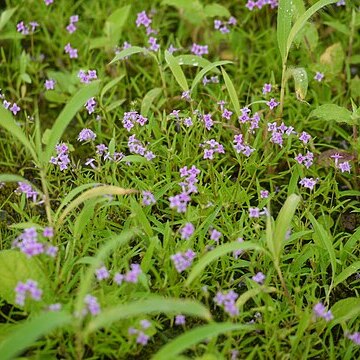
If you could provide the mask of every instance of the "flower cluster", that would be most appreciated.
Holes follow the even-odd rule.
[[[124,156],[125,155],[121,152],[116,152],[115,150],[112,156],[108,150],[108,148],[105,144],[101,143],[103,144],[96,145],[96,154],[103,158],[103,160],[109,160],[114,161],[116,162],[121,160]],[[89,164],[96,160],[94,159],[88,159]]]
[[[75,25],[79,20],[79,16],[77,15],[72,15],[70,18],[69,24],[66,28],[66,29],[70,34],[74,33],[77,29],[76,25]]]
[[[64,143],[60,143],[55,146],[57,156],[55,157],[51,156],[50,163],[51,163],[55,165],[58,165],[61,171],[67,169],[70,162],[69,156],[68,153],[69,149],[67,145]]]
[[[146,319],[144,319],[140,321],[140,324],[141,330],[137,329],[133,327],[130,327],[128,330],[129,335],[137,335],[136,342],[137,343],[142,345],[146,345],[147,344],[150,337],[150,336],[143,332],[151,327],[151,322]]]
[[[20,306],[24,306],[27,296],[30,296],[33,300],[37,301],[41,301],[43,291],[38,287],[38,283],[32,279],[28,279],[25,283],[19,281],[15,289],[15,293],[16,295],[15,300],[15,304],[19,305]]]
[[[147,123],[148,119],[144,117],[136,111],[131,111],[129,112],[125,112],[123,118],[122,122],[124,127],[127,131],[129,131],[135,126],[135,122],[136,123],[140,124],[140,126],[144,126]]]
[[[326,309],[324,305],[320,302],[313,307],[313,312],[316,318],[322,318],[326,320],[327,321],[329,321],[333,319],[333,315],[331,312],[331,310],[326,311]]]
[[[22,252],[29,257],[32,257],[41,254],[45,254],[52,257],[56,256],[58,248],[54,246],[49,244],[45,244],[38,241],[38,234],[35,228],[31,227],[24,230],[22,234],[15,239],[13,243],[13,247],[17,247]],[[52,228],[45,228],[43,236],[48,237],[53,237],[53,232]]]
[[[65,45],[64,49],[65,53],[69,55],[70,59],[77,58],[78,58],[78,50],[76,48],[72,48],[70,43],[66,44],[68,45]]]
[[[96,105],[97,104],[94,97],[93,97],[89,99],[84,106],[85,106],[87,110],[89,115],[93,113],[94,113]]]
[[[84,299],[85,307],[85,308],[83,311],[83,315],[85,315],[88,313],[90,313],[92,315],[97,315],[100,313],[101,309],[98,301],[96,297],[89,294],[87,294]]]
[[[185,179],[179,183],[183,191],[179,194],[171,197],[169,197],[170,204],[170,208],[176,208],[178,213],[182,213],[186,212],[187,205],[191,200],[190,194],[197,193],[197,188],[196,184],[198,181],[197,176],[201,171],[194,166],[193,165],[190,169],[186,166],[180,169],[180,176]]]
[[[263,284],[266,278],[266,276],[261,272],[259,272],[253,276],[252,279],[252,280],[261,285]]]
[[[300,152],[295,158],[295,160],[300,164],[304,164],[306,168],[309,168],[313,163],[314,159],[314,155],[312,152],[308,151],[307,152],[305,155],[302,155]]]
[[[190,238],[194,232],[195,230],[195,228],[193,224],[189,222],[188,221],[180,230],[181,238],[186,240]]]
[[[136,26],[139,27],[142,25],[146,28],[148,28],[150,25],[152,21],[151,18],[148,17],[145,11],[143,11],[139,13],[138,12],[136,22]]]
[[[202,117],[202,119],[206,129],[209,130],[212,128],[213,124],[213,122],[211,114],[204,114]]]
[[[349,162],[347,161],[343,161],[339,162],[339,158],[340,160],[343,156],[337,153],[331,156],[331,158],[333,158],[335,163],[335,167],[341,170],[341,172],[349,172],[350,174],[351,167]]]
[[[222,154],[226,153],[225,152],[223,145],[213,139],[206,141],[203,143],[199,145],[199,146],[204,148],[204,152],[203,159],[206,159],[213,160],[214,156],[215,153]]]
[[[307,178],[305,177],[299,181],[299,184],[306,188],[308,188],[312,191],[317,182],[317,179],[311,178]]]
[[[281,123],[278,127],[276,122],[272,122],[274,123],[268,123],[268,130],[271,134],[270,142],[271,142],[278,145],[282,147],[284,139],[284,135],[290,136],[294,131],[292,126],[287,127],[284,123]]]
[[[37,22],[31,22],[27,25],[25,25],[23,21],[22,21],[17,24],[17,32],[19,32],[23,35],[28,35],[34,33],[34,32],[39,25]]]
[[[175,254],[170,256],[170,257],[173,262],[176,269],[178,273],[182,272],[192,265],[192,263],[196,255],[197,254],[190,249],[186,250],[188,251],[183,252],[179,252]]]
[[[137,139],[135,135],[131,135],[128,140],[128,145],[130,153],[138,154],[144,157],[149,161],[150,161],[156,157],[156,155],[151,151],[147,150],[146,146],[145,146]]]
[[[35,189],[34,190],[30,184],[23,182],[18,182],[18,187],[15,191],[18,193],[23,193],[25,194],[27,199],[31,198],[33,202],[36,202],[38,194],[38,193]]]
[[[351,333],[346,334],[346,337],[351,340],[354,344],[359,345],[360,345],[360,332],[356,332],[352,334],[349,334]]]
[[[96,80],[97,78],[97,74],[96,70],[88,70],[86,73],[84,70],[80,70],[77,75],[80,80],[81,83],[89,84],[92,80]]]
[[[142,194],[143,198],[142,201],[143,205],[148,206],[156,203],[156,200],[153,194],[149,191],[143,191]]]
[[[233,145],[234,148],[237,153],[241,153],[246,156],[248,157],[256,150],[245,144],[243,139],[243,135],[242,134],[238,134],[234,136]]]
[[[104,280],[108,278],[109,278],[110,275],[109,272],[105,266],[101,266],[100,268],[96,269],[95,274],[96,277],[98,281]]]
[[[150,26],[152,22],[152,19],[147,15],[145,11],[143,11],[137,14],[136,25],[138,27],[143,26],[146,28],[146,32],[147,36],[158,33],[157,32],[156,30],[155,30]],[[153,51],[158,51],[161,45],[157,44],[157,39],[154,37],[150,36],[148,39],[148,44],[150,45],[149,49]]]
[[[91,130],[87,128],[85,128],[81,130],[78,136],[77,140],[80,142],[92,141],[95,140],[96,136],[96,134]]]
[[[235,301],[238,297],[238,294],[232,290],[231,290],[226,294],[219,291],[214,298],[214,302],[219,306],[223,306],[224,307],[224,311],[228,313],[230,317],[234,317],[238,315],[239,311],[236,305]]]
[[[208,45],[199,45],[195,43],[192,44],[191,52],[195,55],[200,56],[208,54]]]
[[[224,22],[220,20],[216,19],[214,21],[214,29],[219,31],[224,34],[228,33],[230,32],[230,28],[229,30],[228,25],[233,26],[237,24],[237,21],[235,17],[231,16],[227,22]]]
[[[153,51],[158,51],[160,47],[159,43],[158,45],[157,42],[157,38],[153,37],[149,37],[148,42],[150,46],[149,49]]]
[[[248,10],[252,11],[254,8],[261,9],[266,5],[268,5],[273,9],[277,7],[278,7],[278,0],[259,0],[255,1],[251,0],[248,0],[246,5],[244,6],[249,9]]]
[[[114,276],[114,282],[119,285],[121,285],[123,281],[130,283],[137,283],[139,276],[143,273],[139,264],[134,263],[130,265],[131,270],[127,271],[125,274],[117,273]]]
[[[218,76],[212,76],[209,78],[206,76],[204,76],[202,80],[203,85],[205,86],[210,83],[217,83],[215,84],[219,83],[219,79]]]

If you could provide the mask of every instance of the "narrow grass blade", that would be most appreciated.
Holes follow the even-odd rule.
[[[16,7],[5,10],[1,13],[0,20],[0,32],[3,29],[13,15],[17,9],[17,7]]]
[[[279,0],[278,6],[277,25],[277,40],[280,53],[282,58],[282,62],[286,64],[287,54],[287,42],[289,34],[291,29],[292,11],[292,1],[288,0]]]
[[[242,307],[247,301],[255,297],[260,293],[270,293],[275,292],[278,290],[276,288],[272,287],[259,286],[259,287],[251,289],[240,295],[240,296],[236,302],[236,306],[238,307]]]
[[[191,92],[193,91],[196,86],[202,79],[206,74],[214,69],[216,69],[216,67],[232,63],[231,61],[227,61],[223,60],[225,61],[220,61],[214,62],[205,67],[197,74],[192,83],[191,88]]]
[[[107,309],[106,309],[89,323],[85,331],[86,335],[103,327],[108,326],[117,321],[131,317],[147,314],[157,313],[176,314],[184,314],[194,316],[206,320],[211,320],[211,315],[208,309],[198,301],[166,298],[156,296],[145,300],[133,301],[130,303],[120,305]]]
[[[283,61],[284,63],[284,59],[287,59],[287,57],[293,42],[295,38],[299,32],[310,18],[318,11],[322,8],[326,6],[337,2],[339,0],[321,0],[317,2],[312,6],[303,14],[299,17],[293,26],[288,34],[285,55],[284,53]],[[285,3],[291,3],[291,1],[287,0],[280,0],[279,4],[279,8],[282,2]],[[278,18],[279,20],[279,16],[278,14]]]
[[[355,262],[346,268],[339,274],[335,277],[334,282],[334,287],[346,280],[347,278],[357,272],[360,268],[360,261],[357,261]]]
[[[21,129],[16,123],[10,112],[1,105],[0,108],[0,126],[2,127],[9,132],[22,143],[22,144],[32,157],[35,162],[38,163],[38,155],[33,145],[32,145],[27,137]]]
[[[148,53],[148,51],[146,48],[135,46],[130,46],[132,47],[123,50],[118,53],[109,64],[112,64],[117,61],[121,60],[134,54],[141,53]]]
[[[237,116],[240,116],[241,114],[240,106],[237,94],[234,86],[233,83],[228,75],[224,69],[222,67],[222,73],[225,83],[227,89],[233,106]]]
[[[204,269],[212,262],[216,260],[230,252],[237,250],[255,250],[264,252],[265,249],[259,245],[252,242],[249,241],[241,243],[239,242],[234,242],[222,245],[217,247],[213,250],[204,255],[193,268],[190,273],[185,283],[186,286],[189,286],[197,277],[201,275]]]
[[[160,88],[154,88],[147,92],[143,99],[141,106],[141,114],[145,117],[147,117],[148,113],[156,98],[160,96],[162,92],[162,89]]]
[[[287,231],[288,231],[296,209],[300,201],[300,196],[295,194],[291,194],[287,199],[281,209],[279,213],[275,222],[275,227],[273,237],[273,246],[275,259],[279,262],[285,239]]]
[[[189,89],[187,81],[183,71],[181,67],[176,60],[173,55],[166,50],[165,51],[165,59],[176,80],[182,89],[184,91],[188,91]]]
[[[14,327],[14,329],[0,345],[1,360],[9,360],[13,359],[18,355],[19,355],[30,346],[39,338],[48,334],[53,330],[57,328],[62,327],[71,323],[72,318],[69,313],[63,311],[59,312],[54,312],[44,313],[25,322],[22,324]]]
[[[211,338],[228,332],[237,331],[243,331],[244,333],[256,330],[255,326],[243,324],[223,323],[216,323],[203,326],[190,330],[183,334],[179,336],[174,340],[165,345],[153,356],[152,360],[167,360],[171,359],[180,354],[187,349],[203,341]]]
[[[342,262],[344,262],[349,255],[350,254],[353,252],[355,246],[356,246],[360,239],[360,226],[350,237],[347,241],[342,250],[340,256]]]
[[[56,226],[59,227],[62,223],[67,215],[73,210],[86,200],[91,199],[98,196],[111,195],[125,195],[137,192],[131,189],[125,189],[115,186],[107,185],[103,185],[86,191],[69,203],[67,207],[63,211],[56,222]]]
[[[48,164],[53,153],[56,145],[60,140],[65,130],[71,121],[77,113],[91,97],[94,97],[99,91],[100,81],[95,81],[90,84],[84,87],[77,92],[70,100],[61,112],[57,118],[51,130],[45,149],[42,160],[43,165],[47,165]]]

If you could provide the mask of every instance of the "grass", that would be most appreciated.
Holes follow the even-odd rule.
[[[0,148],[0,358],[133,359],[270,359],[277,358],[310,359],[356,359],[359,355],[360,278],[359,245],[359,98],[359,7],[349,0],[344,6],[334,1],[280,1],[280,10],[267,5],[249,10],[244,2],[229,0],[219,3],[169,0],[150,2],[56,0],[47,7],[44,1],[7,1],[0,19],[1,71]],[[157,33],[146,35],[146,25],[136,26],[137,14],[144,10]],[[25,35],[15,30],[19,23],[39,22],[35,31]],[[214,20],[228,21],[233,15],[238,23],[228,24],[229,34],[214,28]],[[192,44],[208,45],[208,53],[198,56],[191,53]],[[80,81],[79,71],[96,70],[96,79]],[[75,33],[65,30],[72,15],[79,15]],[[159,50],[150,50],[149,37],[156,37]],[[77,50],[77,59],[64,51],[66,44]],[[54,89],[46,89],[44,83],[51,79],[55,81]],[[314,79],[318,71],[324,75],[320,82]],[[87,101],[93,97],[96,103],[94,110]],[[271,84],[271,92],[263,91],[264,84]],[[178,50],[171,54],[170,44]],[[271,98],[277,103],[271,110]]]

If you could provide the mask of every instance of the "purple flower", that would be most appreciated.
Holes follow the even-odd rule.
[[[33,300],[37,301],[41,301],[43,291],[38,287],[38,283],[32,279],[28,279],[25,283],[19,281],[15,289],[15,304],[22,306],[24,306],[25,302],[27,296],[30,296]]]
[[[14,114],[12,115],[16,115],[20,110],[20,107],[15,103],[13,103],[13,105],[8,109]]]
[[[262,272],[258,272],[257,274],[252,277],[252,281],[253,280],[259,284],[262,285],[266,277]]]
[[[222,117],[228,120],[230,120],[231,116],[233,113],[227,109],[226,108],[223,110]]]
[[[142,194],[143,197],[142,202],[144,206],[148,206],[156,203],[156,200],[153,194],[149,191],[143,191]]]
[[[228,313],[231,317],[236,317],[239,313],[239,311],[236,305],[235,301],[239,295],[236,293],[232,290],[231,290],[226,294],[219,291],[214,298],[214,302],[219,306],[223,306],[224,307],[224,311]]]
[[[124,275],[119,273],[116,273],[114,276],[114,281],[117,285],[121,285],[124,280]]]
[[[34,190],[30,184],[23,182],[18,182],[18,187],[16,190],[17,193],[24,193],[28,199],[31,198],[33,202],[37,202],[36,201],[38,194],[36,190]]]
[[[204,114],[203,117],[203,121],[206,129],[209,130],[211,129],[213,125],[213,121],[211,115],[212,114]]]
[[[300,140],[305,144],[309,143],[308,142],[311,138],[311,136],[306,132],[304,131],[300,134],[299,139]]]
[[[214,228],[211,232],[210,237],[210,239],[216,241],[214,242],[219,242],[220,238],[222,235],[222,233],[215,229]]]
[[[56,82],[54,79],[47,79],[45,82],[45,86],[46,90],[54,90]]]
[[[96,103],[95,98],[93,97],[91,98],[86,102],[85,106],[87,110],[89,115],[93,113],[95,111]]]
[[[185,118],[183,121],[184,125],[188,127],[192,126],[193,124],[191,117],[187,117],[189,118]]]
[[[138,12],[136,22],[136,26],[139,27],[142,25],[146,27],[146,28],[149,27],[152,21],[147,15],[145,11],[143,11],[139,13]]]
[[[84,302],[86,306],[86,312],[88,312],[92,315],[97,315],[100,313],[101,309],[99,304],[97,298],[89,294],[85,296],[84,301]]]
[[[64,143],[59,143],[61,144],[57,144],[55,148],[57,153],[57,157],[51,157],[50,161],[49,162],[55,165],[59,165],[60,170],[62,171],[68,168],[70,161],[68,153],[68,146]]]
[[[326,309],[324,305],[320,302],[313,306],[313,312],[316,318],[320,317],[323,318],[327,321],[329,321],[333,319],[333,316],[330,310],[328,311],[326,311]]]
[[[175,325],[185,325],[186,318],[184,317],[186,316],[179,314],[181,315],[177,315],[175,318]]]
[[[313,189],[317,182],[317,179],[310,178],[306,178],[306,177],[302,179],[299,182],[299,184],[305,187],[305,188],[309,188],[310,190],[314,190]]]
[[[351,167],[348,161],[343,161],[345,162],[339,163],[337,167],[341,170],[342,174],[344,172],[349,172],[350,174]]]
[[[193,260],[196,255],[193,251],[189,249],[185,252],[184,253],[180,252],[170,256],[170,257],[173,262],[176,269],[178,273],[180,273],[187,269],[192,264]]]
[[[45,227],[43,231],[43,236],[48,238],[52,238],[54,235],[54,229],[51,227]]]
[[[264,94],[271,92],[272,88],[272,85],[267,83],[265,84],[264,85],[262,91],[263,95]]]
[[[78,136],[77,140],[81,142],[92,140],[95,140],[96,136],[96,134],[91,130],[87,128],[83,128],[85,129],[82,129]]]
[[[70,34],[74,33],[77,29],[77,28],[74,23],[70,23],[66,28],[66,29]]]
[[[44,0],[45,5],[48,6],[54,2],[54,0]]]
[[[194,55],[201,56],[207,54],[208,54],[208,46],[206,45],[199,45],[195,43],[193,43],[191,50],[191,51]]]
[[[151,322],[149,320],[145,319],[144,319],[140,321],[140,326],[143,327],[141,328],[145,330],[149,328],[150,326],[151,328]]]
[[[193,233],[194,233],[195,229],[194,225],[191,223],[186,223],[180,230],[181,238],[186,240],[190,238]]]
[[[170,54],[172,54],[176,51],[178,51],[177,47],[176,49],[171,43],[169,47],[167,50]]]
[[[356,332],[352,334],[347,334],[346,337],[351,340],[354,344],[359,345],[360,345],[360,332]]]
[[[260,197],[263,198],[268,198],[269,194],[269,191],[265,190],[261,190],[260,193]]]
[[[158,45],[157,43],[157,39],[153,37],[150,37],[148,41],[148,42],[150,45],[150,50],[154,51],[158,51],[160,47],[159,43]]]
[[[124,281],[131,283],[137,283],[138,281],[138,277],[143,273],[139,264],[132,264],[130,265],[131,269],[125,274],[124,279]]]
[[[314,77],[315,80],[319,82],[321,82],[323,80],[324,76],[325,75],[321,72],[316,72],[316,75]]]
[[[95,274],[98,281],[100,281],[109,278],[110,275],[108,271],[105,266],[99,267],[101,268],[96,269]]]
[[[145,345],[148,343],[149,338],[150,337],[143,332],[141,330],[138,334],[136,341],[138,344]]]
[[[72,15],[70,18],[70,23],[75,23],[79,21],[79,16],[77,15]]]
[[[69,54],[69,56],[71,59],[74,58],[78,58],[78,54],[77,49],[73,48],[72,48],[70,43],[68,43],[64,48],[65,53]]]
[[[277,103],[273,97],[270,101],[266,102],[267,106],[268,105],[270,109],[271,110],[278,106],[279,105],[278,101]]]
[[[259,208],[255,207],[256,208],[249,208],[249,217],[252,218],[259,218],[260,216],[260,212]]]
[[[48,306],[48,310],[51,311],[60,311],[62,307],[62,304],[60,303],[53,303],[55,304],[51,304]]]

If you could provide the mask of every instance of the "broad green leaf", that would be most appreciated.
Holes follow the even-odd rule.
[[[104,28],[104,32],[106,36],[109,40],[109,46],[115,46],[120,39],[123,27],[128,19],[131,5],[127,5],[115,10],[108,18],[105,23]]]
[[[292,5],[292,1],[288,0],[279,0],[278,4],[277,27],[277,39],[278,45],[282,59],[283,64],[286,63],[287,55],[287,47],[288,39],[291,28],[292,13],[293,9]]]
[[[47,287],[47,278],[43,271],[37,258],[29,258],[23,253],[18,250],[13,249],[11,250],[4,250],[0,251],[0,275],[1,279],[0,294],[1,298],[5,299],[9,304],[14,304],[15,298],[15,288],[19,281],[25,282],[30,279],[38,281],[41,288]]]
[[[136,220],[138,225],[144,230],[146,234],[149,238],[153,237],[153,230],[145,214],[143,209],[139,203],[133,198],[130,199],[130,200],[132,212]]]
[[[145,117],[147,117],[148,113],[156,98],[160,96],[162,92],[162,89],[160,88],[154,88],[147,92],[143,99],[141,106],[141,114]]]
[[[231,15],[227,8],[217,3],[211,3],[213,4],[206,5],[204,9],[204,12],[207,18],[208,17],[212,18],[215,17],[230,17]]]
[[[287,76],[289,77],[293,77],[295,85],[295,91],[297,99],[301,101],[305,100],[308,88],[308,78],[306,70],[303,68],[289,68],[287,71]]]
[[[350,30],[348,26],[344,24],[339,21],[325,21],[324,24],[331,27],[347,36],[349,36],[350,32]]]
[[[39,338],[47,335],[55,329],[61,327],[71,324],[72,318],[69,312],[61,311],[59,312],[52,312],[44,313],[13,327],[12,330],[5,340],[0,343],[0,352],[2,360],[12,360],[18,355],[19,355],[29,347],[33,345],[35,341]]]
[[[208,309],[202,304],[197,301],[189,300],[166,298],[155,296],[151,298],[143,300],[133,301],[129,303],[118,305],[111,308],[105,309],[95,318],[89,323],[85,331],[88,334],[93,332],[101,328],[108,326],[117,321],[146,314],[160,313],[173,314],[184,314],[194,316],[208,321],[211,319],[211,315]]]
[[[351,320],[354,320],[360,316],[360,298],[356,297],[350,297],[338,301],[331,307],[331,311],[334,317],[330,324],[331,328],[332,327],[337,324]]]
[[[134,46],[132,46],[119,52],[113,59],[109,64],[112,64],[117,61],[121,60],[134,54],[141,53],[148,54],[149,52],[146,48],[142,47]]]
[[[67,127],[78,111],[82,109],[84,105],[90,98],[95,96],[98,92],[100,83],[99,81],[95,81],[90,84],[80,89],[69,101],[60,113],[51,129],[47,145],[45,146],[45,150],[43,155],[42,162],[45,166],[48,164],[53,153],[56,145],[60,140],[63,134]]]
[[[124,189],[116,186],[106,185],[101,185],[91,189],[84,192],[75,199],[71,201],[68,205],[63,211],[57,220],[55,219],[56,223],[56,227],[59,227],[63,222],[67,215],[85,201],[91,199],[95,197],[107,195],[125,195],[137,192],[131,189]]]
[[[339,274],[335,277],[334,282],[334,287],[346,280],[347,278],[357,272],[360,268],[360,261],[357,261],[355,262],[346,268]]]
[[[240,106],[238,98],[237,93],[233,84],[230,78],[224,69],[222,67],[222,73],[225,83],[226,87],[230,97],[232,104],[237,115],[237,116],[241,116],[241,113]]]
[[[326,74],[330,74],[331,76],[335,76],[341,73],[344,65],[345,57],[345,53],[340,42],[338,42],[328,47],[320,57],[320,62],[322,71]]]
[[[146,158],[140,155],[127,155],[129,156],[124,156],[120,161],[120,162],[124,162],[137,163],[144,164],[149,162]]]
[[[275,252],[274,255],[275,259],[279,262],[285,241],[286,234],[290,227],[290,225],[295,213],[295,211],[300,201],[300,196],[295,194],[291,194],[287,199],[281,209],[279,213],[275,222],[275,225],[273,237],[273,248]]]
[[[188,91],[189,89],[186,78],[180,66],[172,54],[165,50],[165,59],[171,70],[176,80],[182,89],[184,91]]]
[[[236,250],[255,250],[264,252],[265,249],[261,246],[250,241],[247,241],[242,243],[238,242],[233,242],[218,246],[213,250],[212,250],[203,256],[192,269],[185,283],[186,286],[189,286],[196,278],[202,274],[204,269],[212,262],[218,259],[227,254]]]
[[[293,26],[288,34],[286,42],[286,49],[283,57],[283,63],[286,62],[290,49],[295,38],[299,32],[304,26],[309,19],[318,11],[322,8],[326,6],[337,2],[337,0],[320,0],[312,6],[303,14],[299,17]],[[282,0],[283,3],[290,2],[289,0]],[[282,36],[282,39],[286,37],[285,32]],[[278,16],[278,22],[279,20],[279,14]],[[279,50],[282,51],[284,50]]]
[[[6,10],[1,13],[0,20],[0,33],[5,26],[13,15],[17,9],[17,7],[13,8],[11,8]]]
[[[318,107],[310,113],[310,117],[316,117],[320,118],[324,120],[332,120],[338,122],[342,122],[350,124],[352,124],[352,114],[350,111],[343,107],[333,104],[326,104]]]
[[[193,24],[198,25],[200,25],[201,22],[205,20],[205,16],[203,6],[199,0],[163,0],[161,5],[166,5],[173,6],[180,10],[181,10],[181,15],[187,20]]]
[[[203,341],[222,334],[229,333],[235,331],[240,331],[243,333],[245,333],[256,330],[256,326],[245,324],[221,323],[213,323],[199,327],[189,330],[183,334],[179,336],[162,347],[152,358],[152,360],[167,360],[172,359],[176,356],[180,354],[187,349]]]
[[[22,143],[22,144],[32,157],[35,162],[38,163],[38,155],[34,147],[30,142],[27,137],[21,129],[16,123],[14,119],[9,110],[6,109],[2,106],[0,106],[0,126],[2,127],[9,132]]]
[[[192,83],[191,88],[191,92],[193,91],[196,86],[209,71],[215,70],[216,67],[227,64],[232,63],[231,61],[227,61],[223,60],[225,61],[219,61],[212,63],[204,68],[197,74]]]

